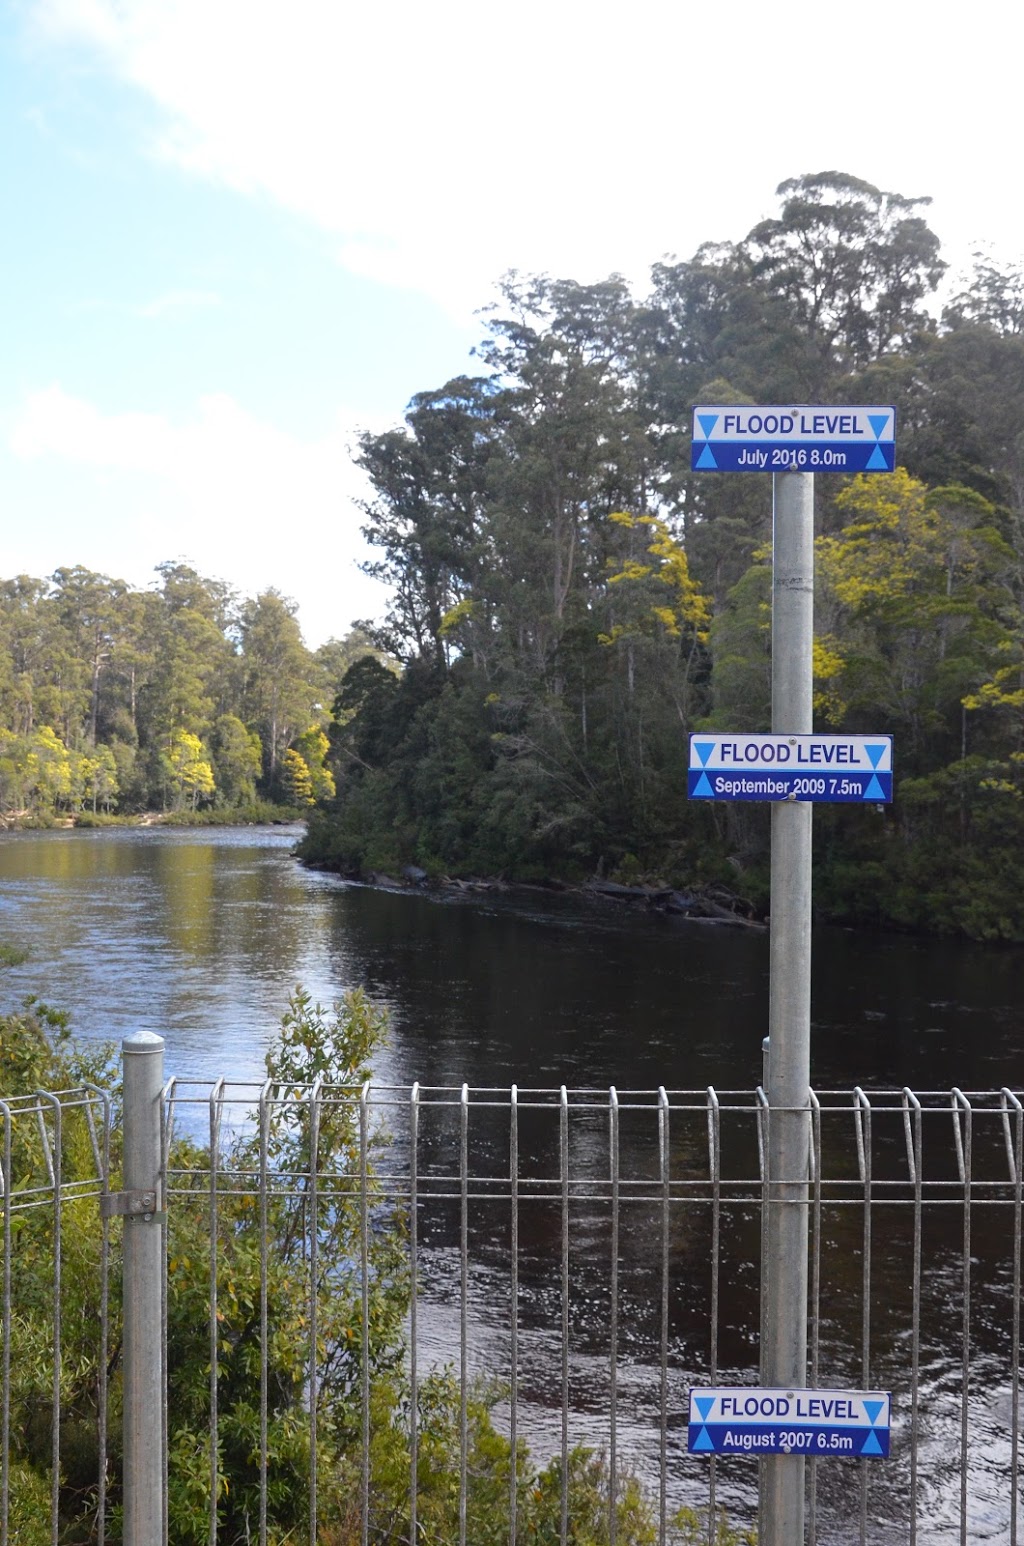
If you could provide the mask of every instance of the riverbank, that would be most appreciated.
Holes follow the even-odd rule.
[[[176,828],[201,828],[291,825],[304,819],[306,814],[302,809],[265,802],[254,802],[244,806],[172,811],[151,811],[123,814],[85,811],[65,814],[41,813],[28,811],[8,812],[0,815],[0,831],[37,831],[85,829],[147,828],[157,826]]]
[[[398,877],[379,871],[347,873],[336,866],[299,856],[306,868],[339,875],[351,884],[398,892],[444,892],[483,896],[496,893],[555,895],[577,895],[635,913],[654,912],[684,917],[692,921],[761,930],[767,926],[751,902],[719,885],[694,887],[687,890],[653,884],[628,885],[595,877],[577,885],[553,879],[541,883],[509,882],[499,877],[466,877],[432,876],[417,866],[405,866]]]

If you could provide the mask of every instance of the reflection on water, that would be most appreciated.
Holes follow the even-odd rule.
[[[31,990],[69,1009],[82,1036],[117,1038],[140,1028],[166,1035],[170,1070],[182,1077],[259,1078],[264,1050],[295,983],[327,1002],[352,985],[363,985],[393,1010],[394,1039],[377,1072],[384,1082],[596,1087],[749,1088],[759,1079],[766,1020],[768,954],[765,934],[627,912],[610,904],[532,893],[474,898],[401,895],[349,886],[337,878],[304,870],[290,856],[297,828],[182,831],[157,829],[7,834],[0,838],[0,938],[30,950],[30,961],[3,977],[8,998]],[[1019,1082],[1024,1051],[1023,952],[827,929],[815,934],[812,1080],[819,1087],[993,1088]]]
[[[767,996],[767,936],[632,913],[586,899],[525,893],[478,898],[402,896],[360,888],[301,868],[290,855],[295,829],[117,830],[4,835],[0,840],[0,941],[28,949],[29,961],[0,978],[7,1005],[31,992],[68,1009],[80,1036],[115,1040],[140,1029],[166,1036],[168,1072],[184,1079],[260,1080],[264,1053],[297,982],[325,1003],[357,984],[390,1006],[394,1035],[375,1072],[385,1085],[545,1087],[750,1090],[760,1076]],[[825,1088],[989,1089],[1022,1085],[1024,952],[829,930],[815,934],[813,1080]],[[972,1238],[971,1540],[1006,1538],[1011,1287],[1005,1229],[986,1225],[982,1208]],[[921,1542],[956,1540],[961,1386],[957,1333],[963,1294],[959,1214],[925,1232],[922,1382],[927,1414],[921,1458],[931,1520]],[[657,1455],[658,1374],[648,1360],[658,1337],[661,1236],[657,1209],[636,1208],[623,1217],[619,1393],[623,1406],[621,1442],[648,1466]],[[581,1207],[573,1212],[572,1402],[582,1429],[607,1407],[608,1238],[606,1217]],[[551,1364],[558,1359],[558,1307],[545,1266],[560,1229],[558,1209],[536,1209],[521,1240],[523,1394],[530,1432],[545,1443],[558,1418],[549,1405]],[[706,1355],[708,1222],[680,1214],[669,1237],[674,1289],[669,1321],[671,1452],[680,1471],[685,1386]],[[749,1379],[756,1353],[756,1209],[736,1208],[723,1219],[722,1375]],[[830,1379],[859,1382],[861,1213],[826,1217],[823,1263],[837,1286],[824,1307]],[[910,1264],[906,1218],[882,1212],[873,1251],[875,1379],[899,1379],[907,1357]],[[475,1309],[468,1331],[477,1367],[507,1372],[507,1225],[483,1213],[473,1221]],[[440,1214],[428,1244],[426,1346],[447,1357],[457,1345],[455,1218]],[[607,1125],[596,1115],[570,1129],[572,1174],[607,1173]],[[482,1120],[474,1123],[472,1163],[478,1174],[507,1172],[508,1129]],[[522,1152],[527,1170],[558,1172],[552,1128],[524,1117]],[[840,1462],[821,1469],[822,1506],[856,1513],[859,1483]],[[891,1521],[907,1485],[907,1457],[896,1445],[896,1459],[872,1478]],[[658,1153],[623,1117],[622,1142],[630,1164],[653,1177]],[[751,1465],[739,1460],[721,1473],[727,1501],[750,1501]],[[698,1163],[682,1130],[672,1135],[672,1174]],[[732,1139],[740,1168],[752,1174],[757,1151],[750,1129]],[[424,1131],[424,1168],[451,1143],[452,1130]],[[943,1162],[953,1174],[949,1133]]]
[[[329,999],[342,987],[329,970],[328,908],[315,906],[318,890],[326,893],[330,884],[302,874],[289,854],[297,829],[232,830],[209,836],[161,829],[9,835],[0,840],[0,938],[28,949],[31,958],[4,978],[8,997],[30,990],[72,1011],[73,1025],[82,1037],[119,1039],[140,1029],[166,1036],[168,1071],[184,1077],[260,1078],[264,1052],[292,989],[299,980]]]

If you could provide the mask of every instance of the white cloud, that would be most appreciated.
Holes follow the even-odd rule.
[[[266,196],[336,236],[340,262],[385,281],[428,291],[461,313],[484,300],[491,282],[510,266],[594,278],[616,267],[636,276],[668,250],[688,255],[701,239],[737,237],[771,207],[773,185],[782,178],[834,166],[904,192],[936,194],[936,215],[962,223],[962,238],[1020,233],[1020,219],[1006,198],[1000,157],[983,156],[966,125],[983,124],[986,144],[1015,143],[1015,49],[989,50],[987,14],[1004,29],[1014,26],[994,0],[978,0],[969,29],[922,28],[918,6],[895,6],[876,18],[796,0],[783,11],[747,0],[726,7],[668,6],[656,0],[603,8],[573,0],[522,0],[511,12],[469,0],[397,0],[377,6],[298,0],[287,7],[249,0],[40,0],[32,13],[38,37],[90,50],[161,109],[153,151],[192,173],[250,194]],[[935,111],[933,89],[955,72],[956,112]]]
[[[194,418],[179,424],[157,413],[107,413],[55,384],[29,395],[9,437],[9,449],[20,460],[55,459],[93,475],[104,495],[106,550],[122,553],[147,575],[158,562],[184,554],[205,574],[226,578],[243,594],[253,595],[271,585],[301,601],[300,620],[309,643],[316,645],[332,634],[343,634],[356,616],[379,613],[385,599],[382,589],[359,572],[356,564],[368,554],[358,529],[362,519],[355,502],[366,494],[365,480],[350,458],[358,427],[341,416],[330,433],[318,440],[300,440],[252,416],[225,394],[201,398]],[[25,567],[40,573],[70,560],[66,551]],[[87,481],[82,496],[87,505],[92,498]]]

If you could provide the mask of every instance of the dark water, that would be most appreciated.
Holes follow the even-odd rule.
[[[633,913],[612,904],[526,893],[478,898],[397,895],[361,888],[303,869],[290,856],[295,829],[231,829],[209,832],[133,830],[6,834],[0,841],[0,939],[27,948],[31,958],[2,979],[9,998],[31,990],[68,1009],[81,1036],[114,1039],[143,1028],[166,1036],[168,1069],[182,1078],[259,1078],[265,1046],[295,983],[328,1001],[351,985],[363,985],[393,1011],[394,1038],[378,1076],[397,1083],[531,1085],[749,1088],[760,1078],[762,1037],[766,1032],[768,941],[763,933]],[[817,1087],[886,1086],[992,1088],[1021,1082],[1024,1061],[1024,951],[822,929],[814,940],[813,1081]]]
[[[68,1010],[81,1037],[115,1040],[142,1028],[166,1037],[168,1073],[187,1079],[259,1080],[265,1050],[293,987],[299,982],[324,1003],[359,984],[392,1009],[393,1037],[375,1072],[385,1085],[548,1087],[749,1090],[759,1081],[767,1001],[767,935],[633,913],[611,904],[529,892],[481,897],[393,895],[303,870],[289,854],[297,832],[285,829],[186,832],[152,829],[5,835],[0,840],[0,941],[28,949],[29,960],[0,978],[7,1006],[31,991]],[[1024,1085],[1024,951],[821,929],[814,939],[813,1082],[818,1089],[891,1088],[987,1090]],[[972,1426],[979,1458],[971,1467],[971,1541],[1006,1539],[1009,1293],[1003,1216],[994,1228],[975,1222]],[[931,1522],[920,1541],[958,1540],[960,1214],[926,1241],[922,1386],[928,1414],[922,1453]],[[623,1218],[622,1439],[645,1467],[659,1394],[648,1351],[658,1343],[658,1208],[637,1208]],[[558,1352],[557,1298],[540,1262],[558,1234],[558,1212],[538,1210],[522,1237],[523,1393],[535,1439],[556,1441],[550,1397]],[[607,1261],[605,1225],[579,1208],[574,1215],[572,1404],[582,1414],[602,1411],[607,1385]],[[738,1208],[725,1221],[721,1366],[748,1380],[756,1346],[756,1220]],[[705,1353],[706,1315],[698,1284],[706,1277],[708,1241],[699,1230],[671,1242],[676,1291],[670,1317],[672,1410],[685,1411],[685,1386]],[[835,1281],[825,1305],[832,1378],[858,1385],[857,1297],[861,1221],[837,1214],[827,1224],[825,1262]],[[504,1233],[483,1210],[472,1222],[476,1263],[470,1338],[478,1365],[501,1370],[507,1344],[507,1268]],[[908,1240],[901,1220],[887,1234],[880,1214],[874,1272],[882,1300],[874,1329],[877,1376],[899,1382],[909,1304]],[[448,1357],[460,1334],[449,1291],[458,1274],[451,1225],[442,1221],[429,1245],[427,1342]],[[599,1117],[573,1127],[573,1164],[606,1168],[607,1124]],[[841,1520],[845,1485],[855,1512],[860,1482],[840,1462],[822,1471],[822,1499]],[[893,1495],[908,1483],[905,1459],[880,1474],[872,1517],[893,1518]],[[507,1129],[498,1124],[474,1129],[478,1157],[507,1165]],[[750,1462],[723,1468],[723,1494],[742,1511],[750,1496]],[[639,1141],[623,1126],[624,1166],[649,1163],[651,1123]],[[536,1162],[557,1163],[550,1124],[529,1134]],[[870,1541],[906,1539],[882,1523]],[[856,1539],[837,1524],[821,1539]],[[673,1134],[673,1165],[689,1138]],[[678,1456],[681,1418],[671,1438]]]

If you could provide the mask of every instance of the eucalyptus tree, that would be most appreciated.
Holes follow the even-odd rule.
[[[1009,584],[1015,556],[995,527],[993,507],[971,490],[953,487],[930,490],[899,468],[894,474],[856,477],[836,499],[847,521],[840,533],[817,540],[819,626],[827,628],[831,648],[844,663],[834,682],[847,703],[846,724],[853,729],[868,729],[879,720],[900,736],[902,767],[919,772],[967,754],[966,702],[992,680],[1020,635],[1020,614]]]
[[[242,604],[238,621],[240,648],[242,718],[259,733],[263,749],[263,774],[270,789],[277,782],[279,762],[290,741],[307,728],[316,711],[317,693],[313,660],[303,641],[294,603],[272,587]]]
[[[227,805],[243,805],[252,803],[256,797],[256,784],[262,774],[262,747],[258,734],[251,732],[235,714],[227,713],[217,717],[210,738],[210,758],[215,779],[218,801]]]
[[[378,653],[366,624],[356,624],[342,638],[332,637],[313,652],[314,682],[322,708],[329,709],[338,692],[350,666],[364,655]]]
[[[467,597],[486,554],[483,507],[487,464],[495,439],[495,387],[487,378],[458,377],[436,391],[420,393],[412,400],[403,428],[361,437],[359,463],[368,475],[375,494],[364,506],[364,535],[380,555],[365,566],[368,573],[390,585],[393,597],[384,626],[373,631],[373,641],[400,660],[428,659],[443,670],[447,657],[441,623],[452,608]]]
[[[0,700],[3,726],[16,733],[29,733],[35,722],[35,693],[43,656],[45,629],[39,613],[39,604],[47,591],[46,581],[22,575],[0,582],[0,637],[3,647],[0,653]]]
[[[599,644],[599,632],[615,625],[606,616],[609,566],[617,563],[623,541],[609,515],[660,504],[660,463],[651,418],[644,317],[619,278],[594,286],[509,276],[478,354],[493,373],[489,380],[459,380],[413,400],[404,429],[364,440],[362,462],[375,488],[365,535],[384,553],[372,571],[392,582],[396,597],[386,639],[416,673],[392,692],[385,681],[355,710],[359,724],[339,740],[342,801],[368,782],[362,727],[387,725],[393,757],[407,762],[408,779],[388,787],[389,829],[417,831],[442,859],[486,852],[498,867],[542,850],[553,855],[571,831],[574,846],[603,823],[600,764],[627,729],[610,683],[617,672],[617,653]]]
[[[491,518],[495,561],[487,572],[507,640],[515,646],[519,665],[537,674],[557,696],[561,685],[560,649],[574,610],[601,579],[606,555],[606,519],[612,510],[646,506],[651,454],[640,404],[641,387],[634,327],[637,312],[625,282],[615,277],[597,285],[513,277],[503,287],[504,315],[489,317],[490,336],[480,351],[503,386],[499,407],[503,453],[491,489]]]
[[[915,364],[909,408],[901,414],[901,455],[906,455],[908,468],[928,482],[966,484],[990,500],[1010,507],[1020,526],[1024,502],[1024,333],[1001,331],[987,322],[966,320],[947,328],[924,349]]]
[[[231,621],[231,591],[222,582],[203,578],[187,564],[179,561],[158,565],[160,607],[151,614],[157,636],[152,640],[153,656],[144,695],[148,742],[163,739],[167,744],[172,733],[180,727],[204,737],[227,697],[235,653],[227,634]]]
[[[932,201],[885,191],[846,173],[828,171],[787,180],[776,189],[783,206],[777,216],[758,222],[742,244],[754,286],[779,296],[807,347],[807,401],[817,401],[837,378],[889,353],[910,347],[916,335],[934,327],[923,305],[936,288],[947,266],[939,257],[940,243],[920,212]]]
[[[790,179],[778,186],[779,213],[756,224],[742,241],[704,244],[688,262],[664,262],[654,267],[651,306],[656,341],[655,378],[663,421],[685,425],[694,402],[896,401],[902,418],[918,388],[911,357],[928,348],[937,330],[925,307],[944,271],[938,240],[921,215],[929,201],[886,192],[846,173],[830,171]],[[665,444],[673,459],[666,476],[674,507],[684,520],[694,571],[719,600],[740,577],[752,549],[768,536],[770,503],[767,478],[724,478],[690,473],[688,435],[678,434]]]
[[[3,583],[0,593],[0,611],[9,661],[6,685],[8,706],[7,723],[20,734],[29,734],[37,725],[48,724],[59,730],[65,740],[77,742],[88,699],[84,664],[75,653],[74,642],[57,609],[48,581],[21,575]]]
[[[971,274],[944,308],[942,321],[950,329],[968,324],[981,324],[1004,336],[1019,336],[1024,334],[1024,265],[999,261],[987,252],[979,251],[973,254],[974,262]]]
[[[129,621],[124,604],[129,590],[126,583],[76,565],[70,568],[60,568],[51,576],[53,609],[88,674],[89,702],[85,740],[95,748],[100,712],[101,679],[127,630]]]

